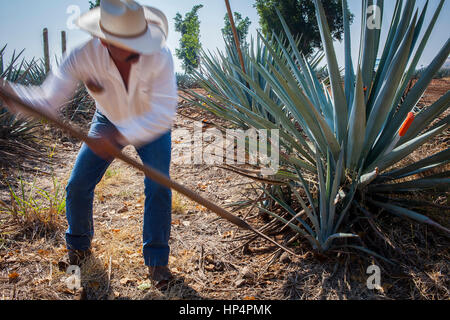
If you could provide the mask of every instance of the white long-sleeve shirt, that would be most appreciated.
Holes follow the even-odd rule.
[[[169,48],[165,47],[158,52],[150,55],[141,55],[139,61],[131,66],[127,91],[121,76],[107,49],[101,43],[99,39],[94,38],[89,41],[75,48],[63,61],[58,68],[47,77],[42,86],[36,87],[13,85],[13,89],[19,97],[36,107],[52,114],[56,114],[60,109],[73,95],[79,82],[87,83],[92,82],[101,86],[104,90],[98,94],[86,88],[95,101],[97,109],[113,123],[130,144],[137,146],[150,142],[170,129],[176,116],[178,97],[176,80],[172,55]]]

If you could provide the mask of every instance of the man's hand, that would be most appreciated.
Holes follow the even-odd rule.
[[[122,148],[129,144],[124,136],[117,130],[113,130],[111,131],[103,132],[100,137],[90,138],[88,145],[94,153],[103,159],[112,161],[120,152]]]

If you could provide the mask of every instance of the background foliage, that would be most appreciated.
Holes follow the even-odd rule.
[[[299,50],[306,55],[310,54],[317,48],[322,48],[319,26],[315,14],[314,2],[311,0],[256,0],[255,6],[260,17],[260,23],[264,35],[269,35],[273,32],[277,35],[284,34],[283,27],[278,17],[275,9],[279,10],[293,34],[294,38],[302,37],[299,44]],[[344,30],[342,4],[342,0],[331,0],[322,2],[333,39],[341,41]],[[354,18],[350,13],[349,17],[350,23]]]
[[[241,44],[245,45],[247,36],[248,34],[251,23],[250,19],[247,16],[244,20],[242,16],[239,12],[234,12],[234,20],[239,40]],[[224,18],[225,27],[222,30],[222,32],[227,41],[233,41],[233,34],[230,21],[228,14],[226,14]]]
[[[190,12],[186,13],[184,20],[180,13],[177,13],[175,19],[175,27],[176,31],[181,33],[180,48],[176,50],[176,55],[182,62],[185,72],[189,73],[193,69],[199,68],[200,60],[199,53],[201,49],[200,36],[200,23],[198,15],[198,12],[204,5],[195,5]]]

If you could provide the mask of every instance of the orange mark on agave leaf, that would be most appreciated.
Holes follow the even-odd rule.
[[[414,114],[411,112],[410,112],[407,117],[407,118],[403,124],[402,125],[399,131],[399,136],[402,137],[405,135],[412,124],[415,118]]]

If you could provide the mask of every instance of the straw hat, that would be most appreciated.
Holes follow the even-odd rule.
[[[95,8],[80,16],[76,23],[82,29],[99,38],[119,47],[143,54],[150,54],[159,50],[163,47],[168,36],[168,21],[163,12],[155,8],[147,6],[143,6],[132,0],[101,0],[100,7]]]

